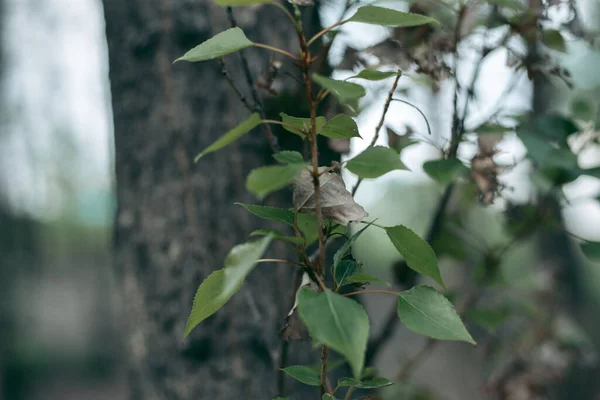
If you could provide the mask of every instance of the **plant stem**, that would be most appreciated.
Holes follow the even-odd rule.
[[[343,296],[347,297],[355,295],[366,294],[372,293],[381,294],[386,294],[396,296],[398,295],[398,292],[388,291],[389,290],[370,289],[372,290],[367,290],[357,291],[349,293],[343,294]]]
[[[254,103],[253,109],[259,113],[262,119],[266,119],[266,115],[263,104],[256,89],[255,84],[249,65],[247,58],[245,56],[243,51],[239,51],[239,55],[242,66]],[[269,143],[271,149],[274,153],[278,153],[280,150],[276,136],[273,133],[269,125],[264,125],[263,127],[265,135]],[[227,7],[226,13],[227,11],[228,18],[232,27],[237,27],[237,22],[234,16],[232,7]],[[223,62],[222,67],[225,65]]]
[[[280,259],[260,259],[256,262],[261,263],[271,262],[280,263],[285,263],[298,266],[299,267],[304,268],[304,265],[299,263],[288,260]]]
[[[344,400],[351,400],[353,394],[356,388],[354,387],[350,387],[344,398]]]
[[[298,132],[304,134],[304,132],[303,132],[293,125],[280,121],[277,120],[263,119],[261,121],[262,124],[275,124],[280,125]]]
[[[350,21],[347,19],[338,22],[330,26],[323,29],[316,34],[306,43],[306,47],[308,47],[313,43],[319,38],[334,28],[342,25]]]
[[[294,17],[287,9],[284,5],[275,0],[270,3],[271,5],[275,6],[283,11],[292,23],[297,33],[301,32],[302,28],[301,27]]]
[[[296,61],[299,61],[298,57],[297,57],[286,51],[273,46],[268,45],[260,43],[255,42],[252,44],[256,47],[262,48],[275,52],[279,53],[291,58]]]
[[[388,94],[380,120],[376,127],[374,136],[369,146],[370,147],[374,146],[379,137],[379,133],[384,123],[386,115],[390,106],[392,100],[398,84],[400,77],[403,75],[399,72],[397,74],[392,86]],[[362,182],[362,178],[359,179],[353,188],[351,193],[353,197],[356,193],[358,188]]]
[[[321,398],[325,393],[329,393],[327,386],[327,362],[329,349],[328,346],[324,345],[322,346],[321,357],[321,369],[320,373],[321,387]]]

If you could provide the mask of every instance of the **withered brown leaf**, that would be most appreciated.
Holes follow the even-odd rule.
[[[319,178],[321,199],[322,212],[324,217],[330,218],[343,225],[347,225],[350,222],[356,222],[361,221],[368,216],[364,208],[355,202],[350,192],[346,189],[345,184],[342,178],[338,173],[332,172],[326,172],[328,167],[320,167],[319,171],[321,174]],[[292,185],[294,190],[293,199],[294,207],[300,211],[314,214],[316,210],[314,191],[313,177],[310,171],[305,170],[294,179]]]

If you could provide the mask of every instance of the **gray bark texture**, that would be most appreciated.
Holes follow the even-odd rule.
[[[198,285],[214,270],[222,268],[224,258],[231,247],[246,240],[251,231],[260,227],[260,222],[233,202],[258,203],[245,189],[245,178],[252,168],[273,162],[267,141],[260,127],[225,149],[207,156],[195,165],[192,160],[196,154],[249,115],[226,81],[216,60],[193,64],[182,62],[172,65],[172,61],[196,45],[230,27],[225,11],[206,0],[104,0],[115,133],[116,179],[118,206],[115,227],[115,276],[133,399],[147,400],[162,399],[272,399],[275,394],[275,373],[277,366],[278,335],[289,301],[293,272],[289,265],[261,264],[250,275],[242,288],[225,307],[203,323],[182,343],[184,329]],[[298,52],[298,45],[294,30],[281,11],[273,7],[263,6],[259,8],[234,8],[237,21],[251,40]],[[287,78],[282,85],[280,99],[268,100],[267,115],[275,117],[281,110],[300,117],[305,113],[295,80]],[[245,53],[256,78],[268,64],[269,54],[263,49],[246,49]],[[241,70],[238,54],[225,57],[229,70],[248,98],[252,99]],[[291,205],[291,193],[286,191],[280,197],[274,196],[267,203]],[[276,55],[284,64],[282,69],[297,72],[290,62]],[[315,11],[306,10],[312,21],[318,21]]]

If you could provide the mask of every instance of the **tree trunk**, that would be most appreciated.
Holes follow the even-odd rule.
[[[288,301],[292,280],[289,266],[261,265],[248,277],[243,287],[224,308],[203,323],[182,343],[184,329],[198,285],[214,270],[222,268],[224,258],[231,247],[245,241],[259,221],[233,202],[258,203],[244,190],[246,176],[253,167],[272,162],[271,152],[261,129],[256,129],[229,147],[193,163],[194,155],[249,115],[225,80],[216,61],[191,64],[171,62],[193,47],[229,26],[225,11],[206,0],[149,1],[145,0],[104,0],[115,130],[116,177],[118,206],[115,228],[115,275],[120,299],[133,399],[269,399],[275,395],[275,377],[279,330]],[[239,24],[251,40],[297,51],[297,39],[290,23],[276,7],[234,9]],[[268,64],[269,54],[263,49],[249,49],[244,51],[256,75]],[[242,77],[238,54],[225,57],[230,72],[237,78]],[[287,80],[284,86],[288,92],[296,92],[294,80]],[[284,64],[283,68],[293,71],[291,63],[276,55]],[[244,78],[236,80],[250,98]],[[290,193],[284,193],[288,206],[291,199]],[[266,110],[271,116],[278,111]]]

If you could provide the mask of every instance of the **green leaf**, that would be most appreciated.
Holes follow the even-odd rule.
[[[225,7],[229,6],[233,7],[242,6],[248,6],[255,5],[272,3],[274,1],[272,0],[215,0],[215,3],[220,6]]]
[[[290,209],[285,209],[273,207],[255,205],[251,205],[240,203],[234,203],[244,207],[249,211],[261,218],[281,222],[290,226],[294,227],[294,211]],[[317,221],[316,216],[308,214],[300,213],[297,216],[299,229],[305,237],[307,246],[313,243],[318,238]]]
[[[600,179],[600,167],[594,167],[596,168],[582,169],[580,168],[578,169],[580,174],[589,176],[594,177]]]
[[[583,97],[576,97],[571,104],[571,112],[575,118],[581,119],[586,121],[590,121],[594,119],[596,115],[595,105],[590,100]]]
[[[296,366],[292,366],[282,369],[285,373],[289,375],[295,379],[305,384],[312,386],[320,386],[320,379],[317,373],[311,368],[307,366],[298,365]]]
[[[283,125],[282,127],[286,130],[290,132],[300,136],[304,139],[306,137],[305,132],[310,132],[311,128],[311,118],[302,118],[290,116],[282,112],[280,114],[283,123],[294,126],[297,129],[293,129],[287,126]],[[321,128],[325,125],[327,121],[325,117],[318,116],[315,121],[317,132],[320,132]]]
[[[336,279],[338,283],[342,281],[346,275],[342,276],[338,276],[337,268],[342,260],[350,251],[351,247],[358,238],[365,230],[371,226],[374,221],[373,221],[354,234],[350,239],[346,241],[334,255],[333,259],[333,263],[332,267],[333,275]],[[351,271],[353,273],[357,270],[358,266],[355,266],[355,269]]]
[[[361,178],[377,178],[393,170],[407,170],[406,166],[403,164],[397,152],[390,148],[379,146],[370,147],[352,159],[348,161],[346,165],[347,169],[359,176]]]
[[[261,124],[261,116],[257,113],[253,113],[248,119],[239,124],[197,155],[194,160],[195,163],[202,157],[207,154],[213,152],[222,148],[228,145],[236,140],[257,126]]]
[[[405,259],[408,266],[412,269],[422,274],[432,278],[444,288],[444,285],[440,273],[435,253],[428,243],[423,240],[418,235],[408,228],[402,225],[391,227],[385,227],[388,236],[398,251]]]
[[[280,152],[273,155],[274,158],[281,163],[286,164],[304,164],[304,160],[302,155],[298,152],[294,151],[280,151]]]
[[[434,180],[441,185],[445,186],[453,182],[457,177],[468,173],[469,169],[465,166],[457,158],[447,158],[449,159],[444,159],[428,161],[423,164],[423,170]]]
[[[394,383],[385,378],[374,378],[364,381],[360,381],[356,379],[350,378],[342,378],[338,380],[338,386],[343,387],[355,387],[359,389],[375,389],[384,387],[389,386]]]
[[[331,138],[345,139],[349,139],[353,137],[361,137],[359,133],[357,125],[355,121],[350,117],[346,115],[341,114],[336,116],[326,123],[322,128],[319,133],[324,136]]]
[[[585,242],[580,244],[581,249],[584,254],[588,259],[592,261],[599,262],[600,260],[600,242]]]
[[[348,20],[350,21],[392,27],[409,27],[422,25],[432,23],[438,23],[437,21],[424,15],[408,13],[386,8],[373,6],[364,6],[359,8],[355,14]]]
[[[363,367],[365,354],[369,333],[369,319],[362,305],[353,300],[327,290],[318,294],[308,289],[303,289],[298,294],[298,307],[299,313],[313,340],[318,343],[327,345],[344,356],[348,361],[355,377],[359,378]]]
[[[250,233],[249,237],[260,236],[265,236],[270,235],[276,240],[293,243],[298,245],[303,243],[304,239],[299,237],[293,236],[288,236],[276,230],[272,229],[260,229],[254,231]]]
[[[346,79],[363,79],[373,81],[377,81],[401,74],[401,71],[381,71],[370,69],[364,69],[358,74]]]
[[[241,244],[234,247],[229,253],[225,261],[225,268],[215,271],[204,280],[198,289],[193,302],[192,309],[185,328],[184,339],[201,322],[216,312],[238,291],[247,275],[253,268],[266,250],[272,240],[272,236],[267,236],[259,241]]]
[[[359,380],[352,378],[346,377],[344,378],[340,378],[338,381],[338,386],[343,387],[351,387],[356,385],[360,383],[360,380]]]
[[[362,381],[355,385],[356,388],[363,389],[375,389],[389,386],[393,384],[394,383],[385,378],[373,378],[373,379]]]
[[[514,130],[514,128],[507,127],[501,124],[493,123],[485,123],[477,127],[472,130],[474,133],[482,135],[489,134],[495,134],[508,132]]]
[[[368,274],[356,273],[344,279],[339,285],[340,286],[351,284],[374,283],[381,284],[387,286],[391,286],[390,283],[379,278]]]
[[[560,31],[552,29],[542,31],[542,43],[549,48],[556,51],[566,53],[567,50],[565,40]]]
[[[181,57],[176,59],[174,63],[181,61],[195,62],[213,59],[235,52],[248,47],[253,46],[254,43],[247,39],[243,31],[240,28],[236,27],[235,28],[231,28],[218,34],[190,50]]]
[[[302,164],[289,164],[282,166],[269,166],[257,168],[251,171],[246,180],[246,188],[252,193],[262,200],[265,196],[286,186],[306,167]]]
[[[464,341],[472,344],[476,344],[466,329],[451,303],[441,294],[431,287],[425,286],[418,286],[398,294],[398,301],[397,312],[402,322],[407,328],[424,335],[435,339],[446,340]]]
[[[332,395],[328,393],[324,393],[321,399],[322,400],[337,400],[337,398]]]
[[[338,265],[334,269],[332,266],[333,274],[335,277],[336,282],[338,286],[342,286],[346,279],[355,274],[355,272],[360,270],[361,268],[357,261],[353,259],[348,259],[346,260],[339,261]]]
[[[328,90],[333,94],[343,103],[363,97],[366,93],[365,88],[357,84],[338,80],[336,80],[313,73],[312,77],[315,82],[325,89]]]

